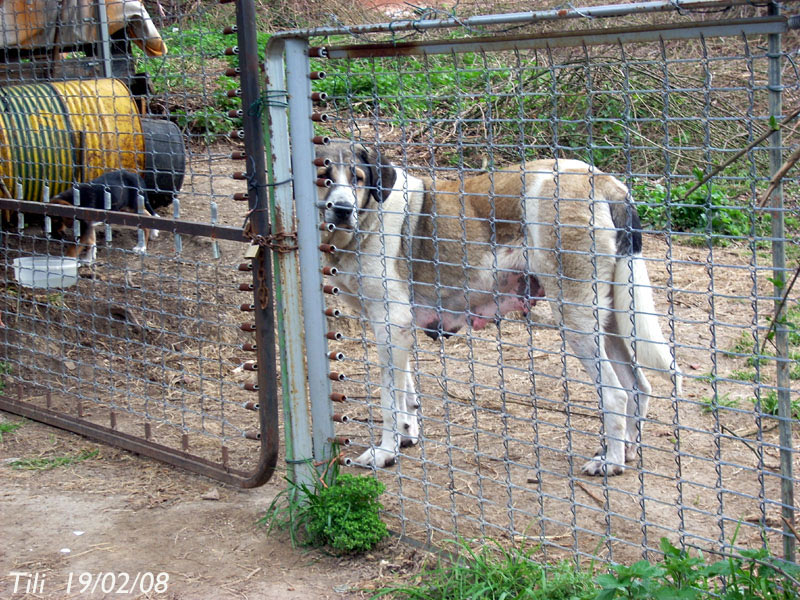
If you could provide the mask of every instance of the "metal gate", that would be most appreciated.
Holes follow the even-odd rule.
[[[2,73],[3,119],[0,208],[5,218],[0,265],[4,281],[0,299],[0,408],[242,487],[260,486],[272,476],[278,455],[278,422],[271,255],[257,243],[268,239],[263,137],[258,114],[237,107],[258,101],[259,81],[254,3],[236,2],[235,23],[220,31],[204,31],[202,9],[190,26],[137,29],[150,18],[120,24],[100,1],[95,22],[81,25],[84,39],[71,39],[66,32],[34,49],[5,48],[6,63]],[[98,204],[52,202],[56,194],[113,168],[140,172],[156,214],[147,214],[141,195],[137,207]],[[97,259],[80,267],[72,286],[57,278],[32,288],[25,275],[50,277],[49,269],[26,271],[18,259],[60,257],[74,249],[72,219],[76,236],[86,232],[93,220],[106,225],[97,235]],[[229,35],[225,51],[191,43],[191,34],[222,42]],[[161,230],[143,254],[131,249],[145,241],[145,230]],[[133,42],[142,46],[147,56],[136,59],[131,50]],[[10,39],[23,39],[29,32],[18,29]],[[66,235],[58,237],[55,230],[66,223]],[[117,227],[122,225],[135,227],[135,235]]]
[[[797,178],[774,179],[793,144],[781,136],[798,112],[783,113],[782,101],[799,101],[795,45],[780,46],[796,18],[779,14],[778,4],[673,1],[601,6],[464,18],[424,18],[361,26],[321,28],[275,34],[266,51],[275,223],[290,223],[296,213],[299,253],[282,257],[284,360],[292,410],[291,464],[330,461],[332,441],[344,446],[343,463],[361,455],[387,487],[386,516],[401,535],[428,542],[459,536],[492,537],[536,544],[545,560],[569,556],[628,561],[657,552],[660,536],[718,553],[769,542],[793,559],[797,453],[792,441],[798,388],[790,373],[796,352],[797,291],[788,284],[795,270],[786,264],[786,248],[797,254]],[[677,387],[674,367],[662,367],[671,383],[655,385],[650,409],[644,433],[631,442],[626,473],[585,476],[580,471],[599,443],[596,380],[586,375],[566,339],[571,332],[562,317],[501,309],[510,292],[501,285],[509,243],[492,234],[469,239],[467,229],[483,227],[491,233],[508,221],[491,207],[508,195],[492,177],[525,170],[536,159],[580,159],[613,175],[630,191],[643,222],[644,254],[658,317],[685,381],[683,392]],[[412,268],[430,268],[429,295],[472,297],[472,272],[486,271],[496,305],[474,305],[460,330],[445,305],[426,306],[439,320],[406,327],[412,339],[409,365],[382,360],[395,344],[397,306],[417,309],[414,299],[390,291],[411,283]],[[326,191],[340,188],[358,200],[359,219],[344,227],[354,234],[344,249],[322,241],[336,226],[323,221]],[[350,190],[360,169],[372,188],[395,198],[390,208]],[[598,258],[588,248],[561,256],[582,255],[595,270],[583,282],[594,291],[593,310],[600,312]],[[486,171],[482,196],[488,215],[466,209],[466,190]],[[412,208],[412,176],[425,183],[434,208]],[[391,461],[369,453],[385,439],[384,431],[394,432]],[[397,169],[386,185],[362,172],[390,166]],[[345,140],[332,157],[319,158],[333,137]],[[473,248],[490,256],[481,268],[469,262]],[[435,203],[449,193],[452,210],[439,215]],[[428,242],[428,254],[409,256],[416,240]],[[380,412],[380,396],[388,393],[394,412]],[[355,152],[362,146],[376,151],[374,164]],[[547,205],[566,206],[565,199],[545,193]],[[323,256],[348,260],[337,281],[336,264]],[[400,428],[419,422],[418,439]],[[561,274],[558,291],[577,281]],[[425,219],[436,223],[425,229],[409,229]],[[599,225],[586,234],[594,248]],[[553,226],[568,235],[571,224]],[[772,179],[769,203],[762,199]],[[367,301],[373,313],[358,310]]]

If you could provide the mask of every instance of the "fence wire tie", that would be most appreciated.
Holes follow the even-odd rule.
[[[267,107],[288,108],[288,101],[276,99],[288,96],[287,90],[268,90],[261,95],[252,103],[248,109],[248,115],[259,118],[262,116],[264,108]]]
[[[573,11],[577,14],[586,19],[592,20],[596,18],[593,15],[585,13],[581,8],[577,7],[570,2],[566,3],[566,7]],[[673,0],[673,4],[675,4],[675,0]]]

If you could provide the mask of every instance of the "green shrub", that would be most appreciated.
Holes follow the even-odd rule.
[[[719,185],[704,184],[687,195],[690,189],[696,184],[693,180],[667,187],[661,184],[646,182],[633,185],[633,193],[641,220],[645,226],[660,230],[706,234],[719,238],[729,237],[738,238],[749,238],[755,226],[757,233],[766,233],[766,223],[763,217],[753,218],[750,211],[742,207],[740,201],[732,197],[733,193]]]
[[[309,514],[306,530],[313,545],[328,546],[338,553],[362,552],[370,549],[388,535],[387,527],[380,517],[379,511],[383,508],[377,499],[385,490],[384,484],[370,476],[360,475],[341,474],[333,485],[319,489],[313,494],[305,494],[309,504],[306,509]]]
[[[328,547],[338,554],[358,553],[369,550],[388,535],[387,527],[380,517],[380,511],[383,507],[378,499],[385,489],[384,484],[369,475],[339,474],[335,467],[328,469],[316,479],[313,487],[303,483],[297,484],[288,480],[289,487],[276,496],[260,523],[270,528],[276,527],[290,531],[293,544],[303,543],[308,545]]]

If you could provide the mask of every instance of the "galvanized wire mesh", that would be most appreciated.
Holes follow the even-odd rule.
[[[485,536],[537,544],[545,559],[573,556],[625,561],[657,551],[660,537],[715,551],[770,543],[776,551],[791,535],[784,526],[799,458],[789,442],[798,416],[797,330],[800,320],[797,289],[788,291],[776,337],[773,317],[794,273],[798,256],[798,180],[792,173],[783,180],[782,204],[770,211],[758,205],[776,168],[797,144],[792,118],[781,128],[783,141],[771,132],[799,101],[794,32],[778,51],[756,9],[734,26],[687,12],[645,24],[640,15],[618,23],[636,30],[582,31],[608,23],[526,28],[495,19],[495,30],[380,27],[285,34],[295,182],[319,178],[323,198],[354,181],[337,173],[368,168],[358,154],[334,153],[332,168],[312,164],[302,119],[316,121],[318,156],[326,154],[324,136],[344,139],[352,152],[362,143],[406,173],[431,179],[439,198],[423,210],[411,208],[416,188],[405,179],[393,185],[398,202],[381,204],[356,194],[360,209],[353,240],[320,260],[340,270],[324,282],[339,289],[338,301],[323,295],[316,253],[301,268],[310,292],[340,311],[322,332],[305,349],[337,358],[329,373],[310,372],[312,408],[328,402],[326,387],[346,396],[347,424],[335,426],[338,437],[350,440],[353,458],[381,442],[383,429],[397,430],[414,407],[386,422],[380,411],[380,392],[388,390],[396,408],[409,388],[384,375],[406,367],[381,359],[381,348],[397,351],[403,333],[391,320],[420,304],[406,293],[418,283],[410,272],[409,247],[427,240],[428,255],[413,257],[413,266],[434,273],[424,296],[442,328],[418,320],[411,329],[409,379],[420,401],[418,444],[398,449],[396,465],[372,467],[388,488],[385,511],[394,529],[411,538],[434,542],[456,536]],[[498,233],[507,223],[494,211],[514,194],[501,186],[501,173],[544,159],[580,159],[616,177],[630,192],[643,224],[644,254],[659,323],[685,377],[683,391],[647,372],[654,391],[639,443],[624,475],[588,477],[580,473],[600,442],[597,381],[585,372],[568,340],[570,326],[540,302],[527,314],[502,311],[504,257],[511,249]],[[589,313],[603,314],[603,279],[594,199],[561,197],[557,194],[517,198],[555,206],[556,217],[572,203],[583,202],[593,227],[582,232],[567,222],[556,227],[560,235],[583,238],[584,247],[561,252],[561,261],[576,257],[588,266]],[[479,193],[486,210],[475,213],[464,195],[475,176],[495,172]],[[331,220],[331,206],[319,212],[305,194],[295,195],[300,219]],[[489,311],[470,302],[478,276],[488,280],[495,302]],[[563,303],[564,288],[572,283],[564,273],[546,284],[547,300]],[[309,39],[313,60],[305,66],[289,46]],[[326,96],[326,103],[313,105],[302,91],[310,71],[313,91]],[[461,294],[467,309],[456,315],[441,299]],[[306,238],[306,243],[337,242],[324,231]],[[488,252],[488,262],[473,264],[471,252]],[[523,235],[521,253],[535,252],[534,243]],[[329,431],[323,408],[314,430]],[[689,35],[668,32],[676,19],[683,32],[702,26]],[[586,332],[599,347],[598,321]],[[785,378],[776,380],[776,363],[789,370]],[[273,137],[283,135],[279,127],[274,109]],[[446,324],[463,318],[461,329]]]
[[[192,3],[173,3],[170,14],[149,15],[143,3],[42,2],[6,2],[2,15],[4,63],[0,69],[0,139],[0,178],[4,203],[0,345],[1,393],[31,408],[74,419],[80,432],[108,428],[108,438],[133,439],[142,447],[158,445],[194,466],[217,465],[208,474],[249,473],[258,465],[260,428],[254,352],[242,350],[243,343],[253,342],[254,316],[252,264],[243,259],[246,239],[241,230],[248,212],[247,193],[254,169],[245,159],[235,6],[199,6]],[[142,205],[122,203],[123,190],[106,205],[82,193],[79,207],[95,209],[95,215],[79,214],[74,226],[56,214],[35,214],[42,203],[55,203],[59,194],[117,168],[140,174],[143,180]],[[58,280],[34,289],[22,280],[32,274],[14,261],[31,257],[78,254],[82,260],[76,283],[62,289]],[[92,263],[73,240],[102,218],[106,226],[97,228],[97,259]],[[144,240],[146,227],[163,230],[143,254],[135,250]],[[130,218],[100,214],[106,208],[133,213]],[[134,233],[117,225],[140,225]]]

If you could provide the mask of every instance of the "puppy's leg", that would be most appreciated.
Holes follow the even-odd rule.
[[[415,407],[412,415],[407,404],[411,396],[408,392],[413,390],[413,383],[408,376],[410,372],[409,358],[412,339],[410,309],[406,306],[392,306],[388,312],[382,303],[367,310],[367,315],[374,324],[381,372],[381,402],[382,430],[380,446],[368,449],[355,460],[355,464],[366,467],[385,467],[395,463],[402,436],[415,439],[418,434],[418,427]]]
[[[81,224],[84,228],[84,229],[79,242],[82,247],[85,247],[85,252],[83,257],[80,261],[81,264],[86,265],[93,265],[96,259],[96,232],[94,223]]]
[[[144,234],[141,242],[132,248],[132,252],[139,254],[146,254],[147,250],[147,245],[149,237],[149,229],[143,229]]]

